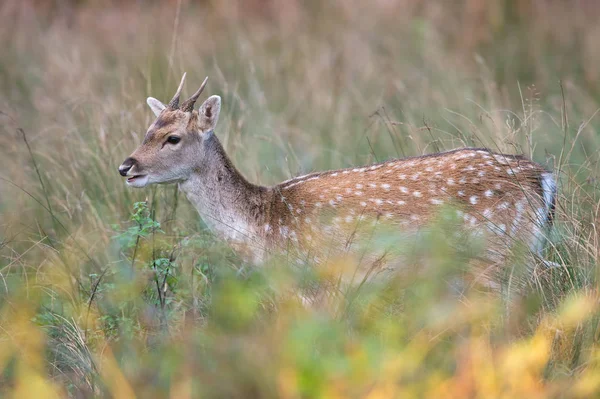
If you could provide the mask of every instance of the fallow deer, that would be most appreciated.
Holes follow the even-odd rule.
[[[278,250],[288,251],[301,261],[324,264],[332,251],[348,251],[350,242],[380,223],[401,230],[415,230],[427,225],[444,204],[452,208],[463,226],[486,234],[490,258],[501,259],[515,241],[524,242],[532,251],[539,252],[544,241],[545,231],[552,223],[556,193],[556,183],[552,172],[522,156],[507,155],[480,148],[465,148],[422,156],[390,160],[382,163],[345,169],[312,173],[290,179],[271,187],[265,187],[248,182],[235,168],[214,132],[220,114],[221,102],[220,96],[212,95],[195,111],[194,105],[206,85],[206,78],[197,92],[180,104],[180,97],[185,79],[185,73],[176,93],[167,105],[150,96],[146,101],[157,117],[149,128],[141,145],[118,168],[130,187],[142,187],[157,183],[177,183],[209,227],[251,261],[259,263],[269,254]],[[378,254],[371,259],[383,260]]]

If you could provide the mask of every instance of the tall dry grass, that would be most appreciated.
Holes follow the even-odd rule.
[[[71,3],[6,1],[0,8],[0,392],[20,397],[33,395],[85,397],[95,395],[257,397],[434,396],[484,397],[589,396],[599,391],[598,366],[597,268],[600,245],[596,228],[598,219],[598,49],[600,7],[593,2],[508,1],[443,1],[311,2],[217,2],[119,3],[96,1]],[[250,180],[269,185],[303,172],[354,165],[470,144],[513,153],[522,152],[555,170],[561,182],[556,225],[546,256],[562,265],[561,270],[543,272],[519,298],[491,297],[475,292],[459,297],[448,293],[444,281],[459,273],[462,261],[444,242],[443,228],[419,244],[415,257],[433,264],[432,273],[337,296],[333,312],[304,309],[285,293],[319,282],[320,274],[289,268],[281,259],[256,272],[242,263],[228,248],[213,239],[188,203],[171,185],[136,191],[126,188],[116,168],[140,141],[153,117],[144,102],[148,95],[168,100],[184,70],[191,85],[209,75],[208,93],[223,97],[223,108],[217,133],[239,168]],[[149,201],[134,222],[130,221],[134,202]]]

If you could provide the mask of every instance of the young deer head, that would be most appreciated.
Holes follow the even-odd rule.
[[[191,173],[196,169],[205,167],[205,155],[203,140],[215,126],[218,120],[220,110],[221,100],[219,96],[211,96],[202,105],[198,111],[194,110],[194,105],[206,85],[207,77],[199,89],[187,100],[180,104],[180,97],[185,79],[184,74],[176,94],[167,105],[152,97],[147,98],[147,102],[157,118],[149,128],[141,145],[123,163],[119,168],[120,175],[128,177],[127,184],[134,187],[143,187],[149,184],[178,182],[188,179]]]
[[[181,104],[179,100],[185,75],[168,106],[153,98],[146,100],[157,117],[148,130],[142,144],[119,168],[120,175],[128,177],[127,184],[134,187],[143,187],[149,184],[177,182],[209,227],[249,259],[257,262],[275,250],[286,250],[298,261],[320,264],[340,252],[352,252],[354,239],[372,236],[371,230],[380,223],[402,231],[419,229],[432,221],[442,205],[453,207],[462,225],[488,235],[488,252],[501,259],[514,241],[522,241],[534,251],[539,251],[545,228],[551,224],[556,192],[556,183],[552,174],[541,166],[523,157],[495,153],[486,149],[466,148],[441,153],[390,161],[368,166],[314,173],[294,178],[271,187],[263,187],[249,183],[234,167],[214,133],[220,110],[220,97],[211,95],[196,112],[193,107],[205,85],[206,79],[197,92]],[[383,256],[374,254],[374,265],[384,265]]]

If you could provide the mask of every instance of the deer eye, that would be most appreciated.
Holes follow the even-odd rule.
[[[167,139],[167,143],[172,144],[176,144],[180,142],[181,138],[177,136],[169,136]]]

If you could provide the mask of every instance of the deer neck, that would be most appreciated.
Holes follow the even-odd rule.
[[[208,227],[221,238],[233,244],[246,244],[250,241],[261,239],[257,234],[260,226],[264,225],[269,211],[267,197],[269,192],[266,188],[249,183],[235,168],[216,136],[211,131],[208,137],[203,140],[205,158],[188,179],[179,183],[179,187],[194,206]],[[255,243],[259,248],[263,243]]]

